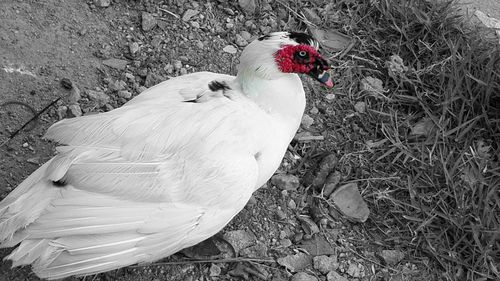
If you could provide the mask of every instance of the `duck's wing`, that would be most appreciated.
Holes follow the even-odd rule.
[[[8,258],[16,265],[33,264],[33,269],[40,277],[54,279],[74,275],[86,275],[110,270],[132,264],[157,260],[212,236],[231,220],[245,205],[255,188],[260,170],[257,162],[263,139],[273,131],[272,122],[260,108],[245,99],[214,98],[201,103],[183,102],[181,96],[162,92],[170,87],[167,83],[158,88],[121,108],[102,114],[64,120],[53,125],[46,134],[48,138],[66,145],[59,148],[60,152],[48,165],[44,165],[40,180],[30,187],[25,195],[14,198],[6,198],[7,205],[0,205],[0,238],[4,239],[3,246],[12,246],[21,243]],[[23,206],[34,201],[33,211],[28,214],[22,212]]]

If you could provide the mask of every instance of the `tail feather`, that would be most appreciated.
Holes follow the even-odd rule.
[[[7,208],[13,204],[16,200],[24,194],[44,177],[46,170],[52,161],[51,159],[35,171],[4,198],[0,203],[0,219],[5,212]]]
[[[20,246],[15,249],[12,253],[5,258],[6,259],[13,260],[13,267],[24,265],[28,265],[32,263],[42,255],[44,251],[46,251],[49,241],[50,240],[44,239],[38,239],[36,240],[26,240],[22,242]]]
[[[103,254],[73,255],[65,251],[53,262],[48,267],[44,264],[39,264],[35,263],[33,266],[33,270],[40,278],[58,279],[74,275],[88,275],[94,272],[99,272],[108,271],[120,267],[132,264],[137,262],[136,252],[136,248],[128,248],[120,251]]]
[[[25,193],[17,197],[9,203],[5,204],[2,212],[0,215],[0,243],[7,243],[14,235],[17,231],[25,227],[37,219],[47,207],[51,201],[53,199],[60,195],[58,190],[53,187],[51,182],[47,181],[41,181],[28,189],[27,189]],[[10,197],[9,201],[15,197]]]

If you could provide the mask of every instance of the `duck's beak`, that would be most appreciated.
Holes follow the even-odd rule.
[[[308,75],[325,85],[329,88],[332,88],[334,85],[333,81],[332,81],[330,73],[328,71],[330,68],[328,63],[325,59],[321,58],[316,58],[315,63],[314,61],[314,66],[308,74]]]

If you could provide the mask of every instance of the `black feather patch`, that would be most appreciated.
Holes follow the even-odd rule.
[[[258,38],[259,41],[261,41],[269,39],[271,37],[268,33],[267,35],[264,35]]]
[[[215,81],[211,81],[208,86],[211,91],[215,92],[220,90],[224,91],[226,90],[230,90],[230,88],[227,84],[227,83],[223,81],[221,82],[214,80]]]
[[[305,33],[297,32],[289,32],[289,38],[295,41],[299,44],[302,44],[313,45],[315,41],[311,36]]]
[[[62,180],[58,180],[56,181],[52,181],[53,185],[57,187],[63,187],[67,185],[67,183]]]

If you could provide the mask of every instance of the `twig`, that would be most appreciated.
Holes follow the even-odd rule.
[[[26,122],[18,129],[11,134],[7,140],[0,144],[0,148],[1,147],[7,143],[20,133],[27,125],[36,120],[38,120],[39,116],[47,110],[52,106],[58,101],[62,98],[60,97],[56,99],[55,99],[41,110],[37,112],[34,108],[27,104],[23,102],[15,101],[9,101],[2,104],[0,106],[4,106],[10,104],[18,104],[26,107],[30,109],[34,114],[34,115],[31,119]]]
[[[180,16],[168,10],[162,8],[158,8],[158,10],[162,11],[171,15],[178,19],[180,18]]]
[[[148,266],[153,266],[174,265],[197,264],[208,263],[227,263],[246,262],[266,263],[265,262],[273,263],[276,261],[273,259],[266,259],[246,258],[230,258],[226,259],[219,259],[197,260],[186,260],[182,261],[166,262],[161,262],[149,264],[137,265],[129,266],[134,268]]]
[[[304,136],[300,137],[296,140],[299,142],[316,141],[320,141],[324,140],[324,136]]]

